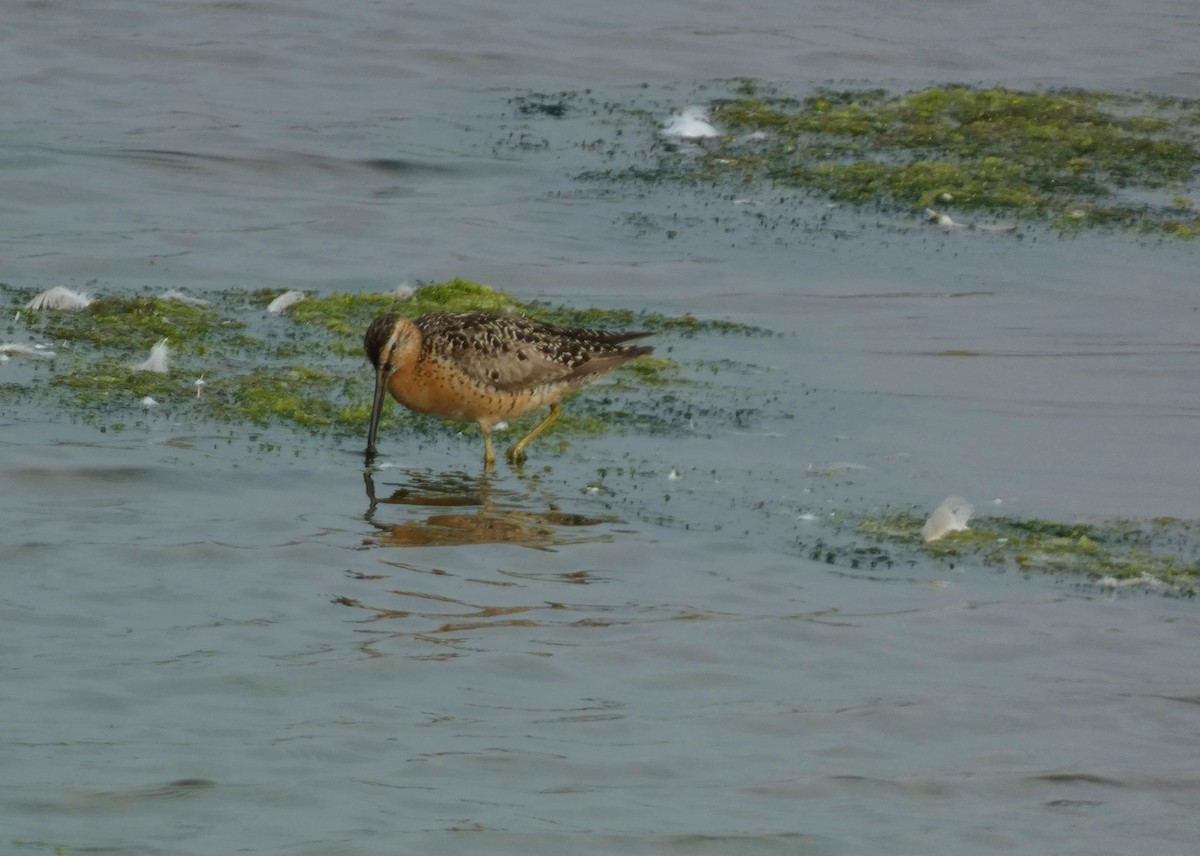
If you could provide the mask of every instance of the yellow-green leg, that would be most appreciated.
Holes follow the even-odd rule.
[[[490,468],[494,465],[495,457],[494,449],[490,434],[490,427],[481,422],[480,426],[485,445],[484,458],[484,462],[485,468]]]
[[[555,403],[550,406],[549,414],[532,429],[529,433],[509,447],[506,456],[511,463],[522,463],[526,459],[525,449],[528,444],[546,430],[559,418],[562,409],[561,404]]]

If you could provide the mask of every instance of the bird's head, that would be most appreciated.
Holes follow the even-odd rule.
[[[376,438],[384,400],[388,391],[388,380],[394,371],[401,356],[409,352],[414,346],[419,347],[420,333],[412,321],[394,314],[385,314],[374,318],[364,336],[364,350],[376,373],[375,389],[368,434],[366,453],[369,459],[375,454]]]

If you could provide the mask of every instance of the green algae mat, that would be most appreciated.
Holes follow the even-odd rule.
[[[30,354],[30,382],[0,385],[0,402],[33,404],[48,413],[64,413],[109,432],[132,429],[147,410],[167,412],[184,422],[200,421],[265,427],[280,426],[317,433],[365,437],[373,389],[371,372],[363,354],[362,335],[372,318],[387,311],[413,316],[432,311],[485,311],[514,312],[559,324],[615,329],[642,329],[656,333],[761,335],[762,331],[733,323],[651,313],[564,307],[521,301],[487,286],[458,279],[394,293],[309,295],[275,315],[267,309],[282,291],[227,292],[196,298],[180,294],[100,297],[78,312],[25,309],[33,294],[0,285],[0,298],[8,303],[10,336],[34,337],[53,344],[55,359],[42,361]],[[669,394],[607,397],[602,390],[574,401],[553,431],[563,438],[615,430],[672,431],[684,425],[688,414],[681,398],[677,408],[662,405],[677,398]],[[627,391],[667,389],[684,383],[672,359],[654,354],[634,360],[615,375],[615,385]],[[418,433],[455,432],[463,428],[389,405],[384,428],[402,425]],[[165,341],[170,357],[167,372],[147,370],[142,361],[159,341]]]
[[[871,514],[840,512],[828,517],[820,529],[798,537],[794,545],[802,555],[814,561],[862,572],[932,563],[947,569],[983,567],[1023,574],[1039,573],[1086,581],[1098,589],[1114,592],[1124,590],[1194,598],[1200,586],[1200,523],[1172,518],[1107,520],[1099,523],[1064,522],[989,515],[971,520],[968,528],[926,544],[920,533],[929,513],[908,508]]]
[[[1146,234],[1192,238],[1200,234],[1200,219],[1193,200],[1200,161],[1200,101],[1080,90],[1032,91],[952,85],[899,93],[878,89],[825,89],[797,95],[758,80],[718,81],[699,88],[692,103],[710,121],[714,133],[690,140],[661,133],[669,107],[663,102],[603,100],[590,93],[529,93],[510,100],[518,117],[534,123],[585,117],[598,129],[615,129],[611,137],[577,142],[603,160],[606,166],[577,173],[579,181],[612,185],[681,185],[732,196],[751,190],[796,191],[826,200],[914,215],[950,226],[975,224],[955,221],[965,214],[998,220],[1010,231],[1040,223],[1064,232],[1104,225]],[[529,147],[532,134],[517,135],[512,145]]]

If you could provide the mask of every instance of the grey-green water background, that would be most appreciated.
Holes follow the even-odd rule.
[[[698,377],[715,367],[731,402],[698,401],[694,431],[577,439],[563,453],[535,446],[524,476],[501,466],[490,486],[498,542],[410,547],[421,523],[448,512],[436,496],[478,495],[478,438],[385,436],[374,481],[375,510],[364,486],[360,439],[182,423],[129,402],[128,431],[104,433],[66,413],[13,408],[0,416],[0,852],[159,854],[622,853],[1192,853],[1200,833],[1200,624],[1195,601],[1107,591],[1074,580],[931,563],[869,569],[815,563],[797,546],[829,511],[934,505],[953,492],[988,510],[1060,520],[1199,515],[1200,245],[1105,232],[1070,238],[948,231],[878,213],[792,201],[794,224],[763,229],[752,212],[780,204],[769,188],[720,209],[678,190],[638,195],[578,184],[570,176],[595,162],[585,146],[513,144],[513,133],[554,134],[513,114],[510,95],[568,90],[686,107],[706,80],[750,75],[801,93],[818,85],[906,88],[950,81],[1017,87],[1086,87],[1200,97],[1200,13],[1188,2],[612,2],[590,8],[561,3],[73,2],[4,2],[0,19],[0,281],[30,291],[61,285],[114,295],[182,288],[199,295],[233,289],[386,290],[401,282],[466,277],[528,299],[693,314],[769,327],[777,337],[657,337],[656,344]],[[15,360],[0,365],[0,382],[40,382],[48,370]],[[470,533],[480,505],[466,505],[450,523]]]

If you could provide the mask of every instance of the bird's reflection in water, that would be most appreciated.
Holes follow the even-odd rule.
[[[607,535],[579,531],[609,521],[605,519],[561,512],[553,499],[515,490],[495,488],[489,471],[475,476],[463,472],[433,473],[410,470],[398,471],[401,481],[384,484],[383,497],[377,491],[373,474],[366,470],[364,478],[369,506],[364,518],[380,532],[372,541],[385,546],[404,547],[453,546],[492,544],[511,544],[544,550],[567,544],[607,540]],[[401,507],[415,511],[407,520],[392,522],[383,507]]]
[[[334,598],[334,602],[356,611],[361,652],[373,657],[398,653],[419,659],[447,660],[469,653],[518,648],[549,657],[549,647],[567,644],[558,634],[576,627],[586,630],[609,622],[614,605],[566,594],[612,578],[606,571],[580,567],[555,549],[564,545],[615,540],[628,532],[616,518],[565,513],[540,479],[465,473],[390,469],[364,473],[368,505],[364,517],[374,530],[368,544],[386,549],[373,551],[379,563],[369,572],[346,572],[351,590]],[[468,549],[477,545],[517,545],[543,552],[536,554]],[[426,554],[414,550],[399,558],[389,547],[432,547],[469,548]],[[554,642],[540,638],[549,632]]]

